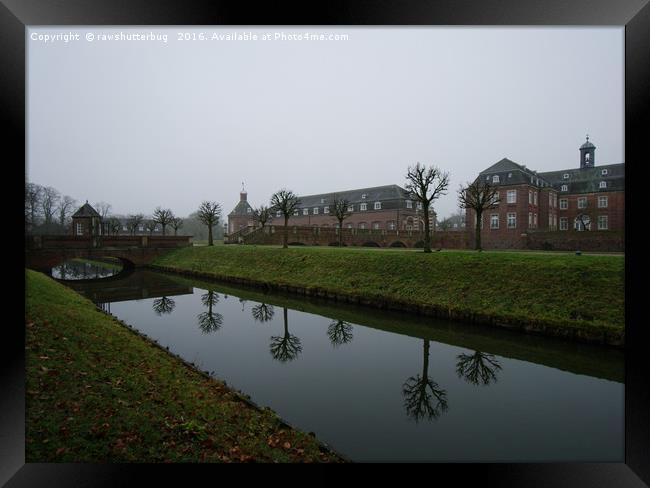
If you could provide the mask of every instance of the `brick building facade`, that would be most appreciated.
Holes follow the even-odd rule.
[[[300,204],[288,221],[288,226],[303,226],[325,228],[338,226],[338,221],[330,210],[335,199],[348,201],[351,215],[344,220],[343,227],[349,229],[398,230],[424,230],[423,212],[420,205],[408,191],[396,185],[382,186],[298,197]],[[228,230],[230,234],[246,228],[256,226],[254,211],[247,201],[247,195],[243,190],[240,194],[240,201],[228,216]],[[284,217],[278,212],[274,212],[271,225],[284,225]],[[435,212],[430,208],[430,223],[433,230],[435,222]]]
[[[481,239],[486,248],[506,248],[517,247],[523,234],[540,231],[566,233],[594,230],[624,232],[624,194],[625,172],[623,163],[595,166],[595,147],[588,139],[580,148],[580,166],[576,168],[547,172],[536,172],[505,158],[480,173],[478,177],[498,187],[498,202],[483,213]],[[475,233],[476,215],[472,209],[467,209],[467,228],[470,233]]]

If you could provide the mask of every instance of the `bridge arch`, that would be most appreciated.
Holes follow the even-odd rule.
[[[401,241],[393,241],[395,242],[391,243],[389,247],[394,248],[405,248],[407,247],[406,244]]]
[[[367,241],[362,244],[362,247],[381,247],[379,244],[373,241]]]

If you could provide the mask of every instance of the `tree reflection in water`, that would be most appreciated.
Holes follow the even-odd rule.
[[[201,296],[201,301],[204,306],[208,308],[208,310],[198,315],[198,320],[199,326],[203,333],[209,333],[217,330],[222,326],[223,316],[219,313],[213,311],[213,307],[219,302],[219,295],[213,291],[209,291]]]
[[[261,303],[251,308],[253,309],[251,311],[254,320],[258,321],[262,323],[272,320],[274,313],[274,308],[272,305],[268,305],[263,303]]]
[[[494,355],[476,351],[472,354],[461,354],[457,356],[458,361],[456,369],[459,378],[463,378],[468,382],[475,385],[487,385],[493,382],[497,382],[496,372],[503,369],[496,359]]]
[[[404,404],[407,414],[417,422],[422,419],[431,420],[438,418],[448,407],[446,396],[446,390],[441,389],[436,382],[428,378],[429,340],[424,339],[424,355],[422,375],[413,376],[407,379],[403,386],[402,392],[405,399]]]
[[[154,299],[152,307],[155,313],[159,315],[171,313],[175,307],[175,301],[170,298],[164,296],[160,298]]]
[[[271,338],[270,351],[273,358],[281,362],[285,362],[294,360],[302,350],[302,346],[298,337],[289,333],[288,328],[288,312],[286,307],[283,307],[284,329],[284,336],[272,336]]]
[[[341,320],[337,320],[332,322],[328,327],[327,334],[331,342],[334,347],[351,342],[353,338],[352,332],[353,328],[351,324]]]

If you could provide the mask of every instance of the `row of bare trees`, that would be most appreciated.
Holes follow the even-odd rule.
[[[55,188],[30,182],[26,182],[25,187],[25,231],[28,233],[63,233],[69,224],[71,215],[77,210],[77,204],[76,200],[69,196],[63,195]]]

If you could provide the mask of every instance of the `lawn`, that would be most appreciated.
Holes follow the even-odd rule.
[[[335,453],[322,447],[313,436],[288,427],[271,411],[257,409],[220,381],[206,377],[97,309],[90,301],[40,273],[26,270],[26,462],[329,462],[342,460]]]

